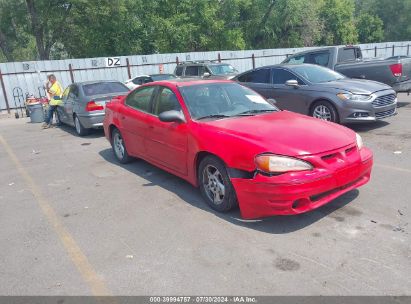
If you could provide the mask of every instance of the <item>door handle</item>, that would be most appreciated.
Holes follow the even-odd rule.
[[[124,120],[126,117],[123,115],[121,115],[120,118],[122,120]]]

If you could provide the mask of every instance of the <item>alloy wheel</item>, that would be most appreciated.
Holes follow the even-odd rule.
[[[208,197],[215,205],[219,205],[223,202],[225,194],[225,188],[224,181],[222,175],[219,170],[215,167],[211,165],[207,165],[203,171],[203,186]]]
[[[323,105],[319,105],[315,107],[313,113],[313,117],[324,120],[329,121],[333,120],[332,119],[332,116],[331,112],[329,108]]]
[[[119,158],[117,159],[123,159],[124,155],[125,149],[124,150],[123,140],[121,136],[117,131],[114,135],[113,140],[113,147],[117,157]]]

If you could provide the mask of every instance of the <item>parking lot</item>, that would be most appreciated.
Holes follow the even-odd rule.
[[[117,164],[102,131],[97,131],[86,137],[77,137],[69,126],[42,130],[39,124],[31,124],[28,119],[0,119],[0,224],[0,295],[11,295],[237,295],[409,295],[411,288],[411,255],[410,230],[411,208],[411,96],[400,94],[397,116],[369,125],[348,126],[361,134],[366,145],[373,149],[375,160],[371,183],[348,193],[316,211],[297,216],[275,217],[252,221],[242,221],[238,211],[220,215],[206,206],[197,190],[184,181],[141,160],[125,165]]]

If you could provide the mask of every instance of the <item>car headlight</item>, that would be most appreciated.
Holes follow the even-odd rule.
[[[367,101],[371,99],[372,97],[372,95],[366,95],[347,93],[340,93],[336,95],[340,98],[340,99],[344,101],[348,100],[353,101]]]
[[[312,170],[313,166],[309,163],[305,161],[290,157],[274,155],[275,154],[264,154],[256,156],[255,161],[258,170],[262,171],[266,173],[281,173],[295,171],[299,171]]]
[[[362,138],[357,132],[356,134],[356,141],[358,149],[361,150],[363,147],[364,146]]]

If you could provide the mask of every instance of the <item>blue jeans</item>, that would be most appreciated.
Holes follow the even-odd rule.
[[[54,112],[56,111],[58,106],[56,105],[50,105],[46,116],[45,121],[46,124],[50,124],[50,123],[52,120]]]

